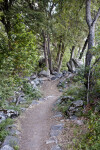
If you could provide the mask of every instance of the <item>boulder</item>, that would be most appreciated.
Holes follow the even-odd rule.
[[[39,77],[40,76],[50,77],[50,70],[49,69],[46,71],[44,70],[39,73]]]
[[[55,146],[50,150],[61,150],[61,148],[57,145]]]
[[[68,99],[69,100],[73,101],[74,99],[74,97],[70,96],[62,96],[61,99],[61,103],[67,103]]]
[[[12,146],[13,147],[17,145],[19,145],[19,141],[17,137],[13,136],[7,136],[4,141],[3,146],[8,145]]]
[[[72,101],[72,105],[75,107],[79,107],[83,106],[84,102],[83,104],[83,100],[77,100],[73,102]]]
[[[3,146],[0,150],[14,150],[11,146],[7,145]]]
[[[38,75],[34,74],[32,76],[31,74],[30,80],[33,80],[37,78],[37,76]]]
[[[7,110],[7,112],[6,116],[10,118],[13,118],[18,117],[19,114],[18,111],[12,110]]]
[[[6,117],[2,111],[0,114],[0,123],[5,120],[6,120]]]

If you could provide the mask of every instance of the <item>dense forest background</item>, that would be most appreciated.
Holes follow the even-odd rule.
[[[15,89],[17,90],[20,85],[22,85],[24,77],[32,75],[34,73],[38,73],[43,70],[45,70],[49,76],[55,72],[55,71],[59,73],[65,70],[74,73],[78,74],[77,80],[81,82],[84,87],[84,100],[86,104],[93,107],[94,105],[98,106],[100,112],[100,16],[100,0],[0,0],[0,107],[5,107],[4,103],[8,98],[14,94]],[[100,135],[97,144],[99,150],[100,146]],[[96,115],[96,121],[98,117]]]

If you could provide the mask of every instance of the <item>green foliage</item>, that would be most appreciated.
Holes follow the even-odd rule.
[[[79,99],[80,99],[84,100],[85,96],[85,91],[86,93],[85,88],[80,82],[75,85],[71,85],[68,89],[69,90],[65,91],[64,95],[66,96],[70,95],[68,96],[73,96],[76,100]]]
[[[84,135],[82,135],[82,138],[79,138],[82,140],[78,141],[80,143],[77,143],[75,148],[73,149],[78,150],[99,150],[100,148],[100,119],[99,115],[93,114],[91,114],[91,117],[88,123],[88,132]]]
[[[19,146],[17,145],[16,144],[13,148],[15,149],[13,150],[19,150]]]
[[[69,107],[72,102],[71,100],[68,100],[67,103],[63,104],[59,104],[58,107],[59,112],[60,110],[66,117],[66,113]]]
[[[40,91],[36,89],[33,88],[31,84],[27,83],[27,81],[24,81],[23,84],[23,88],[22,89],[28,99],[29,98],[31,100],[36,99],[40,97],[41,97]]]
[[[9,133],[6,129],[7,126],[13,123],[13,120],[9,119],[5,119],[7,120],[1,122],[0,125],[0,141],[3,141],[5,138]]]

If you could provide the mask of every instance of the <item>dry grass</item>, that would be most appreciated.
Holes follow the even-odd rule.
[[[59,144],[62,148],[62,150],[73,150],[75,145],[79,140],[82,134],[86,133],[87,129],[85,124],[81,126],[77,125],[75,122],[68,119],[66,120],[65,121],[65,125],[64,130],[60,136],[59,137],[58,136]]]

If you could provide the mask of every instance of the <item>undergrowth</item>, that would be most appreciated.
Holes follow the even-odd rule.
[[[6,129],[7,126],[13,124],[13,120],[9,118],[5,120],[0,123],[0,141],[2,142],[5,138],[8,134],[9,136],[9,133]]]

